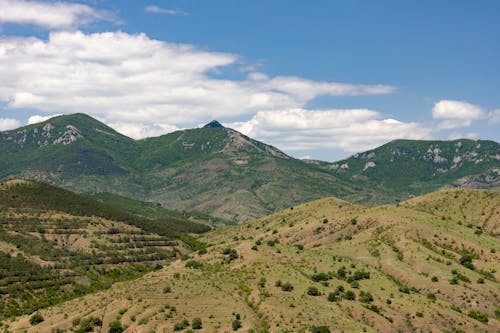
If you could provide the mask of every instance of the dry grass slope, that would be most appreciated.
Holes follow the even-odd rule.
[[[333,198],[328,198],[297,206],[253,222],[214,231],[204,235],[201,239],[208,244],[207,252],[195,253],[164,268],[133,281],[116,284],[109,290],[64,303],[40,312],[46,320],[34,326],[29,323],[29,315],[4,323],[13,332],[49,332],[56,329],[68,332],[77,331],[79,325],[73,325],[75,319],[93,316],[103,319],[102,332],[107,332],[111,321],[119,320],[128,332],[171,332],[182,327],[183,319],[191,324],[196,316],[203,322],[201,332],[254,332],[309,332],[313,326],[326,326],[333,332],[500,332],[500,310],[499,259],[500,243],[498,236],[500,197],[498,191],[448,190],[413,199],[396,206],[390,205],[369,208]],[[194,329],[186,325],[182,330]]]

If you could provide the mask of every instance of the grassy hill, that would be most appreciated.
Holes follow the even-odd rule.
[[[184,241],[191,245],[195,244],[186,233],[199,233],[208,231],[209,227],[191,221],[164,217],[154,220],[133,215],[65,190],[48,185],[20,180],[9,180],[0,184],[0,320],[25,313],[31,313],[36,310],[93,292],[108,288],[115,282],[136,278],[150,271],[157,270],[167,263],[188,250]]]
[[[454,189],[434,193],[395,205],[368,207],[333,198],[327,198],[294,207],[253,222],[213,231],[202,236],[201,240],[209,244],[207,249],[173,262],[169,266],[132,281],[117,284],[108,290],[40,311],[44,321],[33,325],[29,323],[30,316],[23,316],[7,324],[12,331],[77,331],[80,327],[78,323],[92,317],[102,318],[102,330],[107,331],[111,324],[126,327],[126,332],[153,332],[198,330],[201,321],[201,332],[329,332],[496,332],[500,330],[499,260],[500,242],[496,233],[500,220],[500,192]],[[461,206],[458,214],[450,204]]]
[[[111,204],[123,203],[119,196],[147,202],[156,202],[169,209],[202,212],[233,223],[255,219],[295,205],[328,196],[336,196],[350,201],[368,204],[392,203],[445,187],[500,188],[500,144],[490,141],[457,140],[453,141],[420,141],[398,140],[368,152],[357,154],[346,160],[335,163],[297,160],[270,146],[214,122],[202,128],[178,131],[154,138],[134,140],[120,134],[96,120],[82,113],[52,118],[44,122],[0,133],[0,179],[19,178],[42,181],[81,193],[91,193]]]

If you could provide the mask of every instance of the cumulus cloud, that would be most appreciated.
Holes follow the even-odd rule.
[[[466,127],[471,125],[473,121],[482,118],[485,113],[479,106],[464,101],[446,100],[442,100],[434,105],[432,114],[434,119],[438,119],[441,120],[438,126],[443,129],[449,129],[461,127]]]
[[[187,13],[179,9],[176,9],[162,8],[158,6],[154,5],[150,5],[150,6],[145,7],[145,11],[151,13],[158,14],[177,15],[187,15]]]
[[[0,131],[3,131],[13,129],[19,127],[20,125],[19,121],[15,119],[7,118],[0,118]]]
[[[359,85],[329,82],[318,82],[302,78],[282,76],[270,77],[262,73],[250,73],[245,80],[232,80],[215,78],[209,74],[221,66],[237,65],[238,57],[232,54],[204,51],[190,45],[170,43],[151,39],[144,34],[133,35],[121,32],[113,32],[86,34],[78,32],[52,32],[47,40],[32,38],[0,38],[0,76],[2,80],[0,87],[0,98],[10,109],[23,108],[33,108],[46,113],[68,113],[83,112],[103,120],[109,124],[121,124],[123,133],[136,137],[152,135],[159,132],[155,124],[166,124],[165,130],[181,124],[193,124],[214,119],[234,118],[244,115],[252,115],[261,110],[284,110],[303,107],[311,100],[321,95],[357,95],[386,94],[394,91],[394,87],[379,85]]]
[[[407,123],[392,119],[384,119],[379,112],[367,109],[327,110],[308,110],[300,108],[286,110],[264,111],[259,112],[248,121],[244,122],[227,123],[226,125],[246,134],[277,146],[288,151],[297,151],[322,148],[339,148],[351,152],[361,151],[373,148],[391,140],[404,138],[409,139],[424,139],[429,137],[431,130],[417,123],[409,122]]]
[[[59,116],[62,114],[55,114],[53,115],[44,116],[40,115],[34,115],[29,117],[27,121],[28,126],[29,125],[37,123],[43,122],[53,117]]]
[[[110,12],[98,10],[83,4],[63,2],[50,2],[17,0],[0,0],[0,23],[30,24],[39,26],[50,29],[64,29],[73,28],[97,21],[116,21],[116,19]]]

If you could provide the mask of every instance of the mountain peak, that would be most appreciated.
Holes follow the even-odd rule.
[[[202,127],[205,128],[224,128],[224,126],[216,120],[214,120],[210,122],[204,126]]]

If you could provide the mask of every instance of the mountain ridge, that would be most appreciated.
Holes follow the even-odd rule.
[[[0,179],[23,178],[46,182],[82,193],[108,192],[138,200],[158,202],[164,206],[182,210],[198,210],[234,222],[240,222],[264,216],[278,210],[326,196],[335,196],[358,202],[371,204],[388,203],[449,186],[500,188],[500,149],[498,143],[490,141],[421,141],[399,140],[335,163],[299,160],[289,156],[277,148],[258,141],[213,121],[204,127],[173,132],[161,136],[136,140],[127,137],[85,114],[76,114],[52,118],[43,122],[0,133],[0,153],[4,157],[0,162]],[[454,156],[449,155],[457,142],[462,142],[462,160],[452,169]],[[422,159],[430,145],[434,145],[427,160]],[[393,162],[395,151],[405,152],[409,149],[411,153],[397,155]],[[401,157],[412,156],[414,160],[397,159]]]

